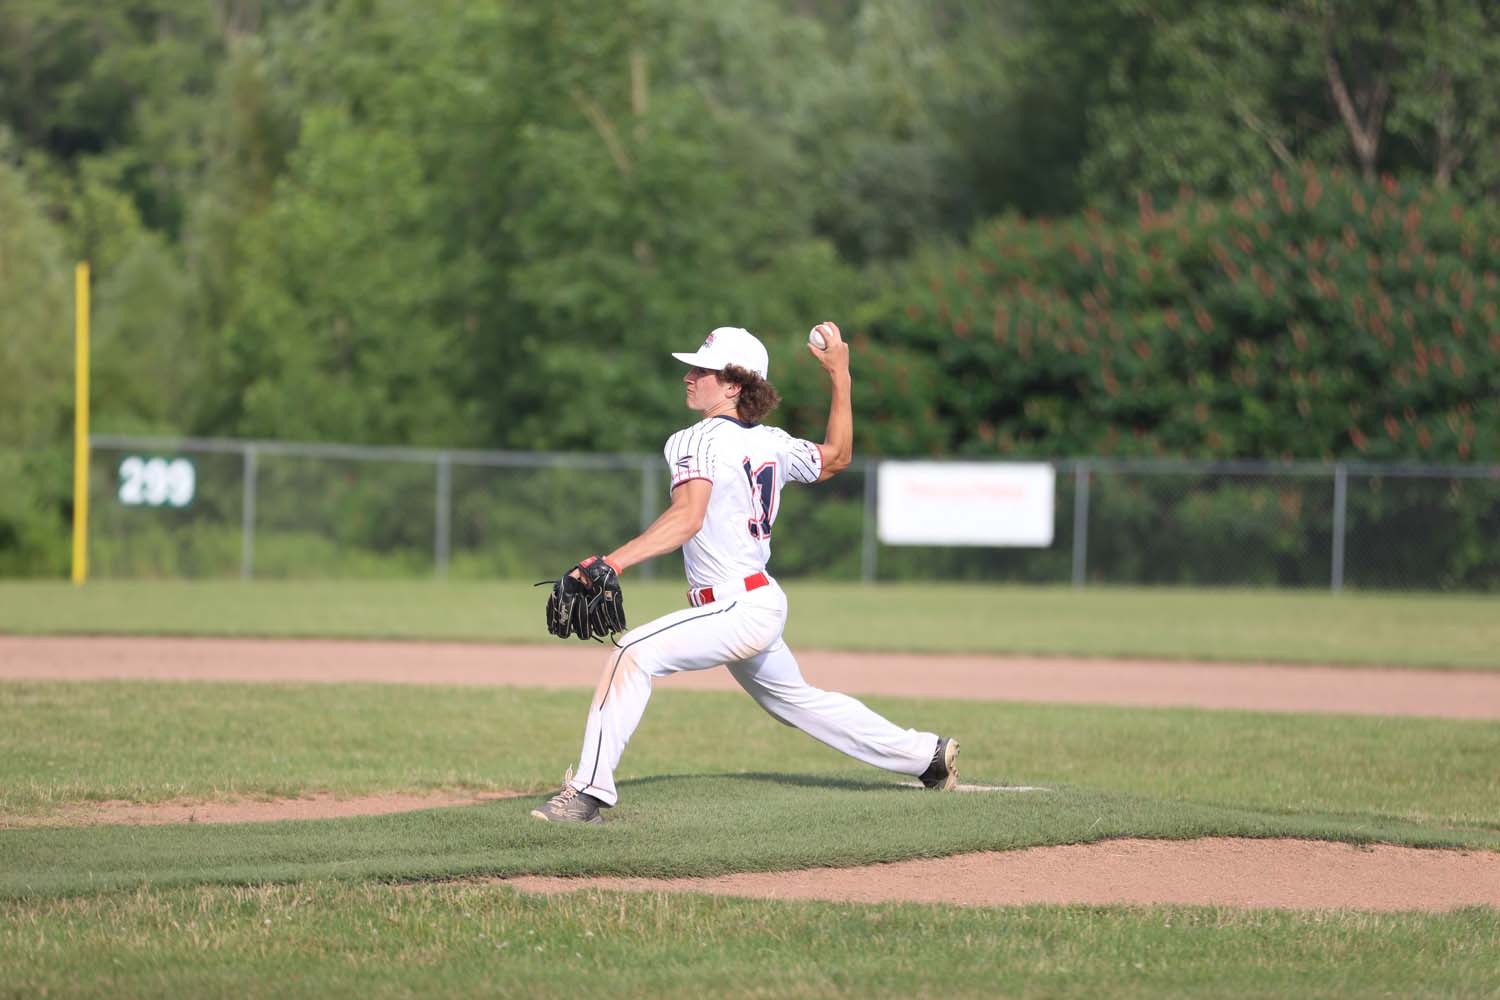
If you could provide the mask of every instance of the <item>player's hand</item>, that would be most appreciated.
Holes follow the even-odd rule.
[[[837,325],[829,320],[815,325],[814,330],[822,335],[826,346],[820,349],[809,341],[808,346],[809,351],[830,376],[847,375],[849,370],[849,347],[843,338]]]

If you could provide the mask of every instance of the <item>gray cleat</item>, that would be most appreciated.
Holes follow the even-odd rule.
[[[544,821],[570,823],[603,823],[603,818],[600,812],[601,800],[579,791],[571,785],[572,771],[570,767],[565,775],[563,789],[544,805],[531,811],[531,816]]]
[[[956,762],[960,749],[959,743],[955,738],[939,737],[931,763],[928,768],[920,777],[921,782],[928,790],[952,790],[957,786],[958,778]]]

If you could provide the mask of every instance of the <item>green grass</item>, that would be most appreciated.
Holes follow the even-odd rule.
[[[1202,996],[1472,996],[1499,990],[1500,912],[1487,908],[1444,914],[1279,913],[1180,908],[858,906],[588,892],[553,899],[529,898],[492,883],[430,881],[510,872],[692,874],[876,861],[1120,836],[1282,835],[1500,850],[1500,723],[882,699],[870,703],[902,723],[962,734],[967,780],[1048,784],[1053,792],[933,796],[904,788],[772,722],[742,695],[659,690],[627,754],[622,803],[602,829],[553,828],[529,820],[530,799],[382,817],[246,825],[0,829],[0,996],[245,996],[576,995],[580,988],[620,996]],[[225,684],[12,682],[0,684],[0,809],[33,817],[83,801],[426,789],[551,788],[577,749],[583,694],[500,688]]]
[[[1500,850],[1500,723],[871,698],[869,704],[903,724],[961,735],[966,781],[1048,785],[1050,793],[926,796],[771,722],[742,695],[658,691],[625,759],[622,803],[602,829],[553,828],[529,821],[530,799],[382,817],[251,825],[0,829],[0,996],[558,995],[953,996],[1468,996],[1500,993],[1500,912],[1484,908],[1447,914],[1274,913],[1182,908],[853,906],[589,892],[556,899],[531,899],[494,884],[415,881],[507,872],[686,874],[854,863],[1117,836],[1284,835]],[[585,708],[580,692],[381,686],[0,682],[0,815],[36,822],[82,802],[423,790],[551,789],[576,753]],[[1224,591],[794,585],[790,640],[805,647],[1356,663],[1496,669],[1500,627],[1495,599]],[[0,631],[32,633],[169,633],[540,641],[538,591],[519,585],[353,584],[0,584]],[[681,604],[677,585],[631,587],[633,621]]]
[[[874,699],[872,705],[904,723],[963,735],[964,775],[971,782],[1044,784],[1049,792],[933,796],[901,787],[898,778],[858,766],[767,718],[743,695],[661,691],[632,743],[622,776],[622,802],[603,829],[558,829],[530,821],[528,799],[391,816],[269,824],[0,829],[0,897],[81,893],[154,885],[345,879],[400,879],[519,873],[693,874],[857,863],[1133,835],[1175,838],[1209,835],[1285,836],[1500,849],[1500,791],[1493,763],[1500,755],[1500,723],[1429,720]],[[444,787],[550,788],[575,754],[584,710],[580,693],[508,689],[25,682],[0,685],[0,780],[7,812],[36,815],[89,799],[391,791]]]
[[[383,791],[552,789],[577,754],[586,707],[584,691],[367,685],[10,682],[0,685],[0,815],[39,816],[70,804],[116,798],[150,802],[177,798],[269,797],[324,791],[347,795]],[[1322,812],[1426,824],[1500,827],[1500,722],[1089,706],[1012,704],[881,697],[866,702],[902,725],[955,734],[963,739],[962,772],[966,781],[1069,785],[1164,800],[1178,800],[1271,812]],[[743,694],[672,691],[657,690],[622,763],[622,778],[759,771],[877,782],[885,777],[773,721]]]
[[[289,887],[174,890],[0,906],[0,995],[285,997],[301,995],[375,998],[423,995],[674,997],[806,997],[1021,996],[1091,997],[1481,996],[1500,988],[1493,956],[1500,951],[1500,911],[1477,909],[1434,915],[1256,912],[1193,908],[1124,909],[1041,907],[993,910],[911,905],[860,906],[586,892],[548,899],[479,884],[392,886],[316,882]]]
[[[311,879],[404,880],[516,874],[682,876],[849,865],[1135,836],[1173,840],[1207,836],[1283,837],[1500,850],[1500,831],[1444,828],[1319,814],[1280,815],[1062,787],[1047,792],[934,795],[885,783],[775,773],[647,778],[621,785],[624,799],[601,828],[542,825],[527,815],[535,802],[512,799],[475,806],[332,820],[237,824],[0,829],[0,898],[32,898],[179,885],[289,883]]]
[[[892,651],[1001,653],[1350,664],[1500,670],[1500,598],[1487,596],[1330,594],[1319,591],[1209,590],[924,585],[856,585],[793,583],[789,642],[802,647]],[[0,632],[300,636],[536,642],[548,640],[541,627],[542,592],[520,583],[471,584],[424,582],[96,582],[77,589],[61,582],[0,582]],[[626,580],[630,619],[638,623],[683,604],[682,585]]]

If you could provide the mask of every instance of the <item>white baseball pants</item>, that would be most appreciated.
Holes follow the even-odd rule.
[[[674,612],[627,632],[610,655],[588,715],[580,761],[570,784],[612,806],[619,800],[613,777],[626,745],[642,717],[652,689],[652,678],[726,665],[734,678],[771,716],[858,760],[892,772],[918,776],[929,768],[939,737],[932,733],[900,728],[849,696],[812,687],[802,677],[797,661],[782,637],[788,603],[782,589],[774,584],[699,607]]]

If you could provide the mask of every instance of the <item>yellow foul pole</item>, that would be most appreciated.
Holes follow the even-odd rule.
[[[87,579],[87,532],[88,510],[89,432],[89,264],[81,261],[75,268],[75,460],[73,523],[72,582],[81,585]]]

